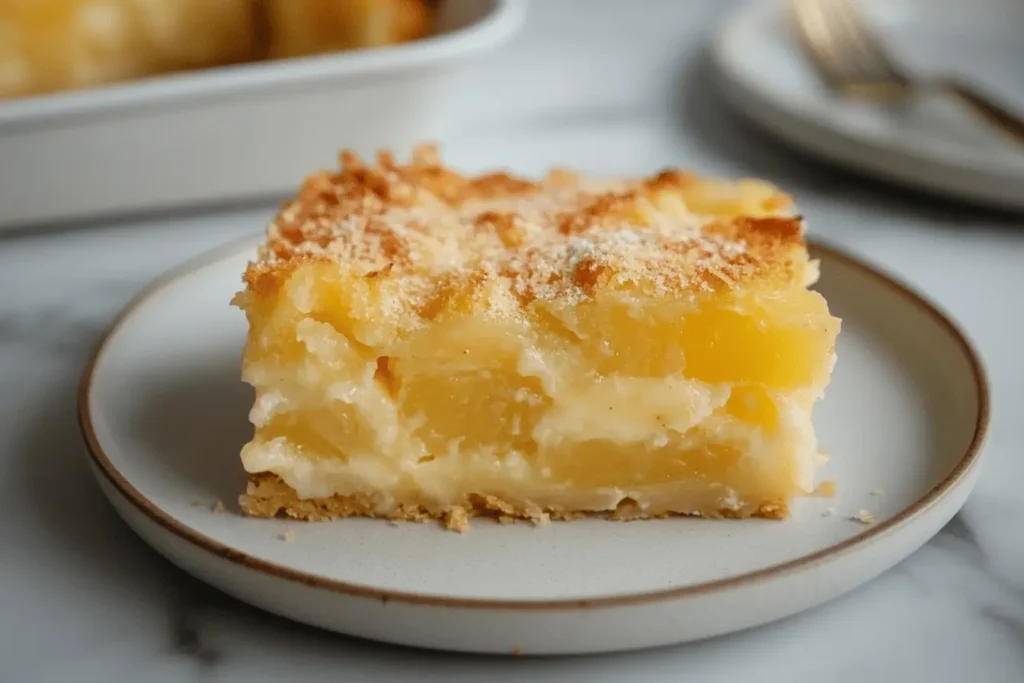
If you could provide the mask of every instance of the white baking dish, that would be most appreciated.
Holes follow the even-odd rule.
[[[95,89],[0,102],[0,229],[74,218],[238,200],[288,192],[312,169],[335,166],[337,150],[346,146],[368,155],[381,146],[405,147],[419,140],[443,137],[454,114],[448,88],[459,71],[473,57],[506,41],[522,24],[526,0],[442,0],[438,33],[425,39],[396,46],[169,75]]]

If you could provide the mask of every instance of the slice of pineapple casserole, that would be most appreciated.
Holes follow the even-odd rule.
[[[323,519],[357,514],[394,519],[440,519],[459,529],[474,515],[545,521],[601,512],[620,519],[670,515],[785,518],[794,497],[812,492],[819,456],[810,415],[830,377],[839,325],[821,296],[807,288],[818,277],[787,196],[761,181],[723,182],[672,170],[641,179],[600,180],[557,169],[538,182],[502,173],[468,176],[441,165],[435,149],[424,146],[404,165],[382,152],[373,166],[343,152],[341,172],[314,174],[277,216],[235,302],[245,311],[249,326],[242,376],[257,391],[250,417],[256,432],[240,455],[251,480],[240,504],[249,515]]]

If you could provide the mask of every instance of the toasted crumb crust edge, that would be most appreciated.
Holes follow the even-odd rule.
[[[432,511],[422,506],[399,506],[391,511],[382,513],[373,505],[371,496],[339,495],[323,498],[303,499],[276,474],[261,473],[250,476],[246,493],[239,497],[239,503],[243,512],[249,516],[267,518],[284,517],[305,521],[323,521],[355,516],[382,519],[392,521],[423,522],[434,520],[443,524],[446,529],[463,532],[469,529],[471,519],[475,517],[492,518],[500,523],[527,522],[540,526],[552,521],[566,521],[590,517],[621,521],[635,521],[673,517],[699,517],[709,519],[741,519],[749,517],[778,520],[786,519],[789,515],[789,505],[785,502],[762,503],[753,514],[746,515],[730,509],[720,509],[713,513],[686,513],[676,512],[647,515],[630,505],[621,505],[615,511],[603,512],[546,508],[525,509],[491,495],[470,495],[468,504],[452,506],[440,511]]]
[[[364,161],[348,149],[340,153],[340,170],[312,173],[271,221],[258,259],[248,265],[244,275],[246,291],[257,297],[273,296],[299,266],[313,262],[342,263],[355,277],[450,281],[447,287],[470,286],[481,278],[506,282],[522,300],[556,299],[636,281],[677,294],[731,289],[754,279],[777,287],[802,282],[807,265],[803,218],[793,212],[793,198],[766,181],[750,178],[731,179],[702,176],[674,167],[655,174],[615,179],[587,175],[564,169],[551,169],[544,178],[534,179],[497,172],[465,174],[443,164],[437,146],[422,143],[413,149],[411,162],[402,163],[387,149],[380,152],[376,161]],[[657,220],[642,214],[649,210],[668,221],[656,230]],[[444,258],[428,257],[442,248]],[[659,197],[673,197],[668,208]],[[432,299],[438,292],[420,293]]]

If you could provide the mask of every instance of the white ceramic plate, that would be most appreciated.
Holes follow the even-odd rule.
[[[766,0],[745,5],[723,26],[712,46],[713,61],[725,92],[740,111],[767,130],[809,152],[881,178],[1003,208],[1024,209],[1024,144],[1015,144],[977,120],[955,103],[927,95],[904,106],[883,106],[840,99],[823,86],[792,33],[782,0]],[[917,74],[956,74],[977,85],[1016,111],[1024,114],[1024,78],[1020,78],[1024,49],[1024,4],[1016,0],[860,0],[868,18],[898,60]]]
[[[544,654],[622,650],[697,639],[762,624],[820,604],[874,577],[916,550],[956,513],[973,485],[988,418],[987,385],[977,357],[956,327],[927,303],[892,280],[842,253],[816,247],[824,268],[820,288],[844,321],[833,382],[816,416],[821,440],[833,457],[825,475],[838,483],[836,498],[802,500],[788,522],[676,519],[625,524],[590,520],[540,527],[478,522],[463,536],[434,526],[355,519],[313,524],[243,518],[234,502],[246,483],[236,453],[248,435],[249,390],[239,382],[239,356],[246,329],[242,313],[227,306],[254,245],[212,254],[161,281],[135,301],[116,322],[84,374],[78,409],[82,430],[99,484],[129,525],[153,547],[192,574],[245,601],[284,616],[337,631],[402,644],[474,652]],[[849,519],[864,508],[878,521],[869,527]]]

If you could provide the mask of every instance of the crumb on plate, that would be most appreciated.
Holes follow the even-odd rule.
[[[823,498],[830,498],[835,496],[836,492],[836,483],[832,480],[824,480],[815,489],[812,494],[813,496]]]
[[[460,506],[453,506],[444,513],[443,522],[446,529],[463,533],[467,531],[469,527],[469,517],[466,509]]]
[[[851,520],[866,525],[870,525],[876,522],[875,516],[866,510],[860,509],[855,515],[851,517]]]

